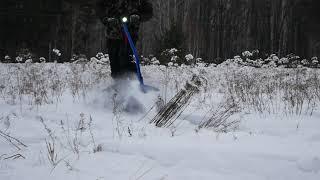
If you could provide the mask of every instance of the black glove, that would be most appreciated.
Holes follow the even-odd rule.
[[[140,16],[136,14],[132,14],[131,16],[130,14],[130,23],[134,23],[133,24],[141,22],[140,21]]]
[[[116,18],[112,18],[106,17],[104,18],[103,19],[103,24],[110,26],[115,26],[119,23],[117,19]]]

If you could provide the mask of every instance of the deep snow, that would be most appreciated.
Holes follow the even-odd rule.
[[[18,151],[0,136],[0,180],[31,180],[50,179],[87,180],[91,179],[98,180],[208,180],[216,179],[233,180],[279,180],[283,179],[300,180],[318,180],[320,176],[320,112],[317,108],[312,116],[305,114],[300,115],[280,113],[269,114],[246,110],[241,111],[232,117],[240,120],[239,127],[227,133],[218,132],[208,129],[197,130],[197,124],[202,120],[207,109],[218,104],[223,98],[218,82],[225,81],[219,74],[229,73],[229,67],[221,67],[169,69],[157,66],[151,66],[143,67],[145,83],[159,87],[161,91],[145,95],[137,90],[137,82],[133,82],[128,89],[128,94],[138,97],[148,111],[155,103],[159,94],[167,100],[182,87],[185,81],[190,78],[193,73],[205,74],[211,84],[206,92],[202,92],[194,97],[189,107],[177,121],[175,127],[166,129],[156,128],[149,122],[154,113],[127,114],[114,107],[117,101],[113,101],[114,95],[105,89],[112,84],[110,77],[103,77],[97,81],[98,74],[101,70],[98,65],[87,65],[95,67],[96,71],[79,71],[82,79],[86,79],[87,84],[83,85],[86,92],[77,92],[75,96],[66,84],[60,97],[48,93],[48,98],[53,102],[41,104],[34,104],[31,97],[23,95],[20,101],[17,93],[16,101],[12,103],[12,95],[7,92],[0,91],[0,130],[17,138],[29,147]],[[66,65],[50,64],[46,65],[38,64],[41,68],[58,72],[55,77],[49,76],[43,79],[48,80],[58,79],[62,82],[70,82],[75,79],[75,70]],[[23,75],[22,69],[29,69],[22,64],[18,72],[15,65],[8,65],[0,64],[0,82],[8,82],[9,77]],[[48,159],[46,141],[51,143],[53,138],[55,142],[55,149],[57,156],[57,165],[53,166]],[[18,153],[26,157],[13,160],[4,158]],[[9,84],[3,86],[18,86],[18,78],[12,77]],[[102,148],[98,152],[93,152],[97,145]],[[73,149],[75,143],[78,148],[79,152]],[[103,75],[109,74],[107,69]],[[79,65],[78,70],[84,68]]]

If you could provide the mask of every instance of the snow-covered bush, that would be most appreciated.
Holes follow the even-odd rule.
[[[0,63],[11,63],[12,61],[11,62],[11,57],[9,55],[5,55],[3,58],[3,60],[1,56]]]
[[[272,60],[273,61],[271,61],[267,64],[262,65],[262,68],[276,68],[277,66],[276,62]]]
[[[297,68],[302,69],[300,68],[304,68],[304,66],[300,64],[300,65],[297,66]]]
[[[308,66],[309,64],[308,60],[307,59],[303,59],[301,62],[302,65],[304,66]]]
[[[319,62],[317,57],[313,57],[311,58],[312,64],[318,64]]]
[[[234,56],[233,62],[240,64],[244,63],[243,62],[243,59],[239,56]]]
[[[208,65],[202,61],[204,60],[201,58],[196,58],[196,65],[199,67],[204,67]]]
[[[33,63],[33,60],[32,59],[28,59],[24,62],[28,64]]]
[[[205,65],[210,68],[217,67],[218,65],[214,63],[210,64]]]
[[[250,51],[246,51],[242,53],[242,56],[234,56],[234,58],[230,59],[228,59],[221,64],[221,65],[225,65],[236,64],[242,66],[247,66],[259,68],[263,67],[264,68],[273,68],[277,67],[288,68],[307,67],[311,67],[315,68],[320,66],[317,57],[314,57],[310,60],[305,59],[301,59],[300,57],[293,54],[290,54],[285,57],[279,58],[276,54],[272,54],[269,56],[263,59],[262,58],[258,58],[257,54],[260,51],[256,50],[251,53]]]
[[[196,63],[204,63],[202,58],[196,58]]]
[[[95,57],[91,57],[90,60],[91,63],[98,63],[99,60]]]
[[[173,62],[169,62],[167,65],[170,67],[174,66],[174,63]]]
[[[273,55],[269,55],[271,56],[268,58],[272,59],[270,60],[276,63],[280,62],[279,61],[279,57],[275,54],[271,54]]]
[[[177,62],[179,58],[178,56],[172,56],[171,58],[171,62]]]
[[[237,55],[238,56],[234,56],[234,58],[230,59],[228,59],[219,65],[222,66],[233,66],[244,65],[244,66],[246,65],[243,61],[241,57]]]
[[[258,57],[260,53],[260,51],[256,49],[257,50],[253,50],[252,52],[252,56],[254,56],[260,58],[262,57]]]
[[[159,58],[160,63],[167,64],[170,62],[181,64],[184,60],[183,59],[180,55],[181,53],[178,49],[174,48],[170,49],[167,49],[161,53],[160,57]]]
[[[189,62],[193,61],[194,60],[194,56],[191,54],[189,54],[185,56],[186,61]]]
[[[59,49],[54,48],[53,50],[52,50],[55,55],[59,57],[62,55]]]
[[[4,58],[5,62],[11,62],[11,57],[8,55],[7,54]]]
[[[281,65],[286,64],[290,63],[289,62],[289,59],[286,57],[284,57],[280,59],[279,62]]]
[[[181,64],[181,68],[185,68],[188,67],[186,64]]]
[[[60,59],[62,55],[62,54],[59,49],[55,48],[53,49],[52,50],[53,54],[52,52],[52,59],[54,62],[58,62]]]
[[[109,55],[110,54],[106,54],[99,60],[105,63],[109,63],[110,62]]]
[[[22,63],[23,62],[23,58],[19,56],[17,56],[15,60],[17,61],[15,62]]]
[[[46,58],[42,57],[40,57],[39,60],[40,63],[45,63],[46,62]]]
[[[17,63],[24,63],[26,60],[33,59],[31,60],[35,59],[34,54],[27,48],[23,48],[18,51],[18,55],[15,59]]]
[[[279,64],[280,59],[278,57],[276,54],[272,54],[267,58],[265,59],[263,64],[262,67],[265,68],[274,68],[278,66]]]
[[[71,59],[72,64],[73,63],[77,63],[75,64],[80,63],[87,63],[88,61],[87,57],[85,56],[87,55],[82,54],[78,55],[74,54]]]
[[[90,62],[100,64],[106,65],[109,64],[109,56],[108,54],[104,54],[101,52],[99,52],[95,57],[91,57],[90,60]],[[82,60],[81,57],[75,57],[79,59],[78,60],[73,62],[76,63],[85,63],[87,61],[86,58],[87,57],[82,56]],[[78,61],[79,60],[81,61]]]
[[[179,51],[175,48],[173,48],[169,50],[169,53],[172,54],[172,55],[177,53]]]
[[[149,58],[147,57],[141,56],[141,63],[140,61],[141,65],[150,65],[151,62]]]
[[[154,56],[151,60],[151,64],[154,65],[160,65],[160,61],[155,57]]]
[[[105,63],[109,63],[109,54],[105,54],[101,52],[99,52],[98,54],[97,52],[96,58],[100,61]]]
[[[245,51],[242,53],[242,57],[243,56],[247,58],[249,58],[253,56],[253,55],[254,54],[249,51]]]
[[[74,54],[73,54],[70,60],[70,62],[74,62],[78,59],[78,55]]]
[[[100,52],[98,52],[96,56],[97,59],[99,60],[105,57],[104,53]]]
[[[183,64],[192,65],[196,65],[197,63],[197,59],[191,54],[183,55],[182,57],[182,52],[179,50],[175,48],[171,48],[173,49],[167,49],[161,53],[160,58],[160,63],[168,64],[170,62],[177,63],[179,65]],[[202,60],[201,57],[200,59]]]

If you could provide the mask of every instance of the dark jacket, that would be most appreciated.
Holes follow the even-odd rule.
[[[125,16],[128,17],[133,14],[141,16],[140,17],[140,22],[144,22],[147,21],[152,18],[153,14],[153,10],[152,5],[148,0],[97,0],[96,3],[96,15],[100,18],[101,22],[105,25],[107,30],[106,34],[107,38],[116,39],[122,38],[121,37],[121,28],[120,19]],[[116,25],[114,24],[111,25],[105,20],[109,18],[114,18],[120,21]],[[133,31],[138,31],[139,24],[135,24],[135,28],[131,28],[136,30]]]

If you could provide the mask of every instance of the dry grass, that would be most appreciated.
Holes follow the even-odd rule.
[[[250,109],[256,112],[273,114],[280,113],[301,115],[302,114],[308,114],[312,115],[316,107],[319,103],[320,97],[320,75],[319,71],[310,69],[255,69],[253,68],[248,71],[242,71],[238,69],[235,69],[227,74],[225,74],[227,91],[227,95],[232,98],[237,100],[242,108]]]
[[[190,100],[193,95],[199,92],[200,88],[204,85],[203,80],[205,80],[201,77],[197,76],[193,76],[192,80],[191,81],[186,83],[185,88],[179,91],[167,104],[163,105],[163,106],[157,114],[157,115],[149,122],[154,124],[158,127],[170,127],[174,122],[183,112],[188,104]]]

